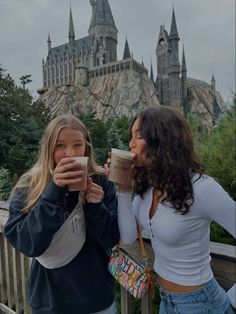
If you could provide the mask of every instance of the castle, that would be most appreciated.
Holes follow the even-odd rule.
[[[50,34],[48,34],[48,54],[45,62],[42,62],[43,72],[43,88],[39,93],[53,87],[71,84],[82,86],[84,87],[89,86],[93,78],[100,78],[106,75],[132,69],[137,72],[142,74],[148,76],[148,71],[141,62],[141,64],[132,58],[127,39],[126,40],[124,49],[123,60],[117,61],[117,30],[108,0],[90,0],[92,11],[92,15],[87,37],[75,39],[74,27],[71,7],[70,9],[69,20],[68,42],[62,45],[52,48]],[[206,115],[210,110],[212,117],[212,122],[206,122],[214,125],[215,118],[224,110],[224,103],[222,97],[215,89],[215,79],[213,75],[210,84],[205,82],[187,77],[187,68],[184,50],[183,48],[181,65],[179,59],[179,37],[174,9],[173,8],[170,31],[169,34],[163,25],[161,25],[156,49],[157,63],[157,76],[155,81],[153,75],[153,69],[151,64],[149,79],[154,86],[155,92],[160,104],[176,107],[185,112],[191,111],[199,114]]]
[[[92,16],[89,28],[89,36],[76,40],[75,37],[74,27],[71,8],[70,9],[68,38],[69,39],[68,43],[52,48],[51,45],[50,33],[48,36],[48,55],[45,63],[43,62],[43,86],[46,87],[58,84],[62,84],[75,80],[75,70],[80,69],[81,80],[85,80],[84,84],[86,84],[87,71],[92,69],[97,66],[108,64],[117,61],[117,37],[118,31],[115,24],[108,0],[89,0],[92,7]]]

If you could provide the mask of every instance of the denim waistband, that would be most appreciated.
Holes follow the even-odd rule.
[[[195,290],[188,292],[178,292],[180,293],[175,292],[173,293],[166,290],[159,284],[158,283],[159,289],[159,291],[162,299],[170,299],[173,301],[181,302],[181,300],[184,302],[188,300],[189,303],[189,301],[198,299],[201,300],[207,300],[214,292],[218,286],[218,284],[215,279],[214,276],[211,280],[204,284],[199,288]]]
[[[163,310],[159,313],[183,313],[199,313],[208,313],[223,314],[221,313],[233,314],[233,311],[230,306],[229,300],[224,290],[218,283],[214,277],[211,280],[204,284],[199,288],[195,290],[189,292],[183,293],[172,293],[163,289],[159,284],[159,288],[161,299],[161,303],[160,308]]]

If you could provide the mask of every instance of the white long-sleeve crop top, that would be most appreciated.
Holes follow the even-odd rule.
[[[168,203],[163,205],[159,203],[158,207],[153,217],[149,220],[149,212],[152,202],[152,194],[153,188],[149,188],[145,193],[143,198],[135,196],[132,202],[131,194],[118,192],[118,219],[121,238],[121,242],[129,244],[135,241],[137,237],[135,215],[144,233],[150,234],[151,242],[154,252],[155,257],[154,262],[154,270],[162,277],[170,281],[181,285],[192,286],[206,283],[214,276],[210,267],[210,252],[209,248],[210,224],[213,220],[223,227],[235,237],[235,203],[217,182],[212,178],[205,175],[196,181],[197,175],[195,175],[193,179],[194,202],[187,214],[183,215],[173,209]]]

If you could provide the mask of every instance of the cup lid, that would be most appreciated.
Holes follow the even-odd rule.
[[[133,158],[135,155],[135,154],[129,151],[127,151],[115,148],[111,148],[111,151],[119,154],[125,157]]]

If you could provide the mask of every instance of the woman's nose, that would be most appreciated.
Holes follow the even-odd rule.
[[[74,157],[75,156],[75,152],[73,148],[67,148],[65,152],[65,156],[68,157]]]

